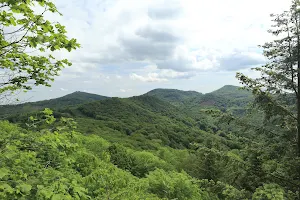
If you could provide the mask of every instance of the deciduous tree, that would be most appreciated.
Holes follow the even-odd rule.
[[[67,37],[65,27],[59,23],[48,21],[45,17],[46,12],[60,14],[55,5],[49,0],[0,0],[0,97],[2,99],[16,91],[23,90],[30,90],[34,84],[36,86],[41,85],[50,86],[50,83],[62,68],[72,64],[66,59],[58,59],[50,53],[64,49],[68,51],[74,50],[80,46],[74,38],[70,39]]]
[[[267,119],[277,118],[278,125],[283,128],[289,130],[290,134],[294,134],[294,146],[289,147],[295,149],[291,159],[294,160],[298,160],[298,173],[294,177],[294,185],[296,185],[298,192],[300,191],[300,167],[299,163],[300,157],[300,10],[299,8],[300,4],[299,0],[293,0],[290,9],[280,14],[271,14],[274,24],[269,32],[274,36],[274,40],[261,46],[264,50],[264,54],[268,60],[267,64],[261,67],[254,68],[254,70],[260,72],[261,76],[255,79],[250,78],[241,73],[237,73],[237,78],[244,84],[247,89],[252,90],[256,97],[256,103],[265,113]]]

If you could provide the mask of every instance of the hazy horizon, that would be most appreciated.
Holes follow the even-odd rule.
[[[108,97],[126,98],[132,97],[135,96],[139,96],[147,93],[151,91],[156,89],[169,90],[177,90],[187,92],[191,91],[193,92],[197,92],[203,94],[205,94],[213,92],[226,86],[231,86],[240,87],[236,85],[225,85],[221,87],[208,92],[204,92],[192,90],[183,90],[175,88],[155,88],[143,93],[131,96],[124,97],[120,96],[110,96],[97,93],[94,93],[83,91],[78,90],[67,93],[60,96],[56,96],[52,98],[42,99],[33,96],[26,99],[25,100],[24,95],[22,101],[18,103],[19,102],[15,102],[18,104],[34,102],[48,100],[59,98],[67,95],[72,94],[76,92],[79,92],[93,94]],[[20,96],[22,96],[21,94]],[[33,99],[35,100],[32,100]]]

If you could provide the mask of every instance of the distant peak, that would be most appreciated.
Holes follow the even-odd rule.
[[[96,100],[106,98],[110,98],[108,97],[96,94],[85,92],[80,91],[76,91],[74,92],[61,97],[60,98],[64,99],[68,98],[81,99],[94,99]]]
[[[224,85],[224,86],[212,92],[213,93],[219,91],[226,91],[224,90],[229,91],[236,90],[240,88],[240,86],[228,85]]]
[[[76,94],[80,93],[85,94],[93,94],[91,93],[80,91],[76,91],[74,92],[69,94]]]
[[[186,92],[186,90],[182,90],[169,88],[157,88],[152,90],[151,90],[148,92],[147,91],[147,95],[149,93],[156,92],[175,92],[190,93],[199,93],[199,92],[191,90],[187,90]]]
[[[239,86],[229,85],[225,85],[219,89],[226,88],[234,88],[232,89],[241,88]]]

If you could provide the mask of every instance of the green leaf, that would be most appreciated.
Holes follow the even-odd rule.
[[[51,109],[47,108],[45,108],[42,112],[46,115],[52,115],[53,113],[53,111]]]
[[[52,200],[60,200],[65,199],[65,195],[61,194],[54,194],[51,199]]]
[[[14,193],[14,189],[9,185],[6,183],[0,183],[0,192],[1,190],[6,192],[7,193],[13,194]]]
[[[14,18],[12,16],[10,19],[10,23],[14,26],[18,25],[17,24]]]
[[[23,184],[20,185],[16,188],[19,188],[21,192],[27,194],[31,191],[32,187],[31,185],[23,183]]]
[[[10,172],[11,171],[6,168],[0,168],[0,179],[1,179],[6,176],[9,175]]]
[[[69,63],[60,63],[59,68],[53,61],[56,57],[51,57],[47,58],[42,55],[34,55],[30,53],[24,52],[24,44],[28,44],[34,50],[38,50],[41,52],[45,52],[47,48],[53,51],[59,51],[60,49],[73,50],[80,46],[75,39],[67,37],[65,27],[59,23],[50,21],[43,19],[47,12],[51,12],[61,14],[57,10],[54,4],[50,1],[40,0],[36,1],[28,0],[20,1],[10,0],[8,1],[1,1],[1,6],[3,3],[4,9],[0,13],[0,23],[5,26],[13,26],[20,25],[20,29],[16,28],[11,30],[4,29],[3,35],[0,35],[1,51],[6,53],[1,54],[0,59],[0,63],[1,69],[7,70],[7,77],[4,77],[3,80],[13,80],[8,84],[0,84],[0,94],[9,91],[15,91],[21,89],[32,89],[31,85],[39,85],[50,86],[50,83],[62,68],[69,65]],[[42,14],[38,14],[33,8],[37,3],[47,11]],[[18,35],[20,39],[12,43],[12,37],[3,37],[7,34],[14,31],[14,35]],[[43,73],[38,73],[36,72],[43,70]],[[65,45],[70,43],[70,46]]]

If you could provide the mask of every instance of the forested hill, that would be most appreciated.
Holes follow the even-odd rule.
[[[149,96],[153,96],[171,103],[171,104],[176,105],[183,105],[190,100],[199,97],[203,96],[203,94],[195,91],[185,91],[174,89],[155,89],[150,91],[143,95]]]
[[[210,93],[213,94],[220,96],[232,97],[237,98],[237,97],[242,98],[246,98],[251,96],[251,92],[244,90],[240,87],[235,86],[231,85],[226,85],[214,91]]]
[[[238,108],[242,108],[248,103],[252,100],[251,93],[241,90],[236,86],[225,86],[211,93],[204,94],[194,91],[185,91],[174,89],[156,89],[152,90],[145,94],[140,96],[152,96],[172,104],[172,105],[192,109],[196,109],[210,107],[214,107],[219,109]],[[105,96],[83,92],[75,92],[59,98],[35,102],[31,102],[22,104],[14,105],[0,105],[1,109],[0,116],[11,114],[24,113],[40,110],[46,107],[53,109],[57,109],[66,107],[70,106],[74,106],[95,101],[102,100],[110,98]]]
[[[0,105],[1,113],[0,111],[0,116],[5,116],[13,114],[24,113],[41,110],[47,107],[47,108],[56,109],[68,106],[72,106],[99,100],[101,100],[109,98],[109,97],[77,91],[77,92],[72,93],[58,98],[53,99],[34,102],[30,102],[22,104],[14,105]]]
[[[195,107],[200,107],[217,108],[223,111],[230,111],[235,113],[239,113],[243,112],[246,106],[253,101],[253,97],[251,92],[244,90],[239,87],[228,85],[226,85],[221,88],[217,90],[210,93],[207,93],[201,97],[190,100],[189,104],[191,104],[191,110]]]
[[[34,114],[37,110],[41,110],[46,107],[53,109],[55,116],[59,117],[61,116],[74,118],[79,124],[79,130],[84,133],[95,134],[101,131],[101,136],[112,141],[124,140],[128,140],[128,144],[138,148],[152,148],[157,144],[161,144],[176,148],[190,148],[192,143],[198,143],[212,141],[219,143],[220,147],[228,149],[233,143],[213,135],[219,129],[211,118],[201,110],[211,107],[218,109],[220,105],[231,108],[236,96],[243,96],[244,92],[239,90],[235,86],[231,86],[230,95],[226,96],[224,90],[228,90],[226,86],[212,93],[207,94],[203,94],[193,91],[183,91],[171,89],[159,89],[153,90],[143,95],[129,98],[110,98],[87,93],[77,92],[70,94],[60,98],[32,103],[23,104],[15,106],[6,106],[4,110],[1,114],[10,114],[7,119],[13,122],[26,122],[29,116]],[[204,102],[214,102],[214,104],[208,105]],[[244,109],[244,104],[241,104],[239,109]]]
[[[245,111],[245,107],[251,102],[253,101],[253,97],[250,91],[243,90],[239,87],[230,85],[226,85],[221,88],[213,92],[204,94],[193,91],[184,91],[173,89],[156,89],[149,92],[143,95],[153,96],[158,98],[169,102],[174,105],[185,109],[195,113],[199,112],[199,109],[208,108],[215,108],[219,109],[223,111],[230,111],[239,114],[243,113]]]

